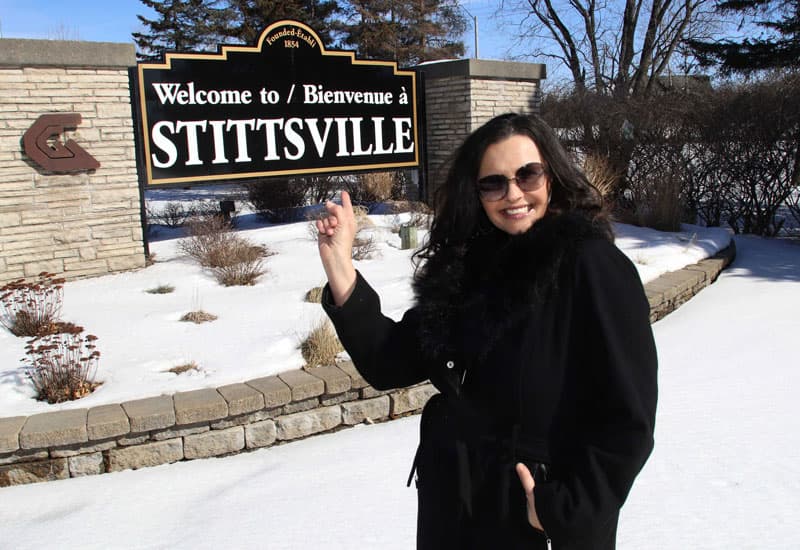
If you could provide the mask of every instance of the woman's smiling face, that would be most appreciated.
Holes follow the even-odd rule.
[[[522,135],[514,135],[487,147],[480,164],[478,179],[493,175],[501,175],[510,179],[505,196],[499,200],[491,201],[481,197],[481,203],[488,218],[499,229],[509,234],[520,234],[531,228],[533,224],[544,216],[548,205],[551,185],[549,177],[546,173],[540,177],[544,179],[544,184],[532,191],[525,191],[520,188],[516,179],[517,171],[522,167],[532,163],[544,164],[537,146],[529,137]]]

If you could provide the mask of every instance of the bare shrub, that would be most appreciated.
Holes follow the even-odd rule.
[[[153,209],[151,202],[146,200],[144,204],[145,212],[145,220],[147,227],[147,231],[151,231],[155,228],[151,227],[158,222],[158,218],[159,216],[158,212]]]
[[[188,236],[178,243],[179,251],[193,259],[206,268],[218,265],[218,257],[235,237],[229,222],[218,216],[199,216],[193,218],[186,224]]]
[[[623,185],[617,186],[607,195],[618,219],[664,231],[678,231],[682,222],[686,220],[686,191],[691,180],[691,173],[686,144],[692,139],[692,133],[685,120],[691,102],[685,94],[668,93],[640,99],[618,107],[624,109],[626,125],[621,128],[623,147],[617,152],[624,153],[618,160],[626,158]],[[618,164],[608,157],[609,170],[613,175]]]
[[[583,153],[596,152],[607,156],[612,167],[617,167],[623,175],[620,186],[610,194],[616,213],[629,214],[632,221],[654,218],[659,226],[664,219],[698,221],[711,225],[727,224],[736,232],[771,236],[781,233],[789,205],[800,182],[800,74],[783,72],[766,75],[757,80],[732,82],[714,89],[709,86],[690,86],[682,91],[653,92],[647,99],[632,99],[622,102],[589,94],[574,94],[546,99],[543,110],[545,116],[572,148]]]
[[[336,355],[344,350],[338,338],[331,322],[327,319],[323,319],[313,327],[311,331],[301,343],[300,347],[302,355],[308,367],[313,367],[323,365],[334,365]]]
[[[300,178],[284,178],[282,179],[268,180],[247,184],[248,199],[254,209],[260,216],[273,223],[280,223],[295,221],[296,215],[295,209],[306,204],[308,188],[307,184]]]
[[[255,245],[235,233],[230,223],[219,216],[203,216],[192,219],[187,225],[190,235],[179,243],[179,250],[184,254],[192,258],[205,267],[217,267],[249,260],[254,256],[266,257],[272,254],[265,246]]]
[[[218,266],[211,268],[215,278],[219,283],[225,286],[248,286],[253,285],[257,282],[258,278],[266,272],[263,266],[262,255],[254,256],[233,264]],[[249,247],[252,252],[257,247]]]
[[[775,236],[781,232],[785,219],[781,213],[783,206],[791,201],[800,181],[800,75],[784,74],[769,77],[757,82],[722,87],[696,106],[690,120],[703,153],[695,154],[695,175],[689,195],[690,205],[707,224],[716,225],[725,221],[736,233],[752,233],[764,236]]]
[[[187,224],[190,235],[179,244],[179,250],[195,260],[202,266],[210,269],[216,280],[225,286],[235,286],[252,285],[264,272],[263,259],[273,254],[266,246],[254,244],[233,232],[229,223],[217,216],[195,218]]]
[[[367,234],[361,233],[362,234],[357,234],[353,244],[353,252],[352,256],[354,260],[363,260],[372,258],[377,251],[377,247],[374,238],[371,234]]]
[[[406,179],[404,172],[373,172],[360,174],[342,181],[342,186],[348,190],[354,203],[379,203],[394,199],[400,198],[403,193],[403,184]]]
[[[732,105],[733,114],[738,118],[737,122],[746,129],[746,133],[738,132],[730,137],[747,147],[731,165],[737,175],[736,196],[730,207],[727,223],[736,233],[750,233],[769,237],[779,235],[786,220],[779,213],[785,202],[790,199],[800,183],[800,86],[800,77],[796,76],[772,81],[766,81],[746,88]]]
[[[392,203],[392,210],[394,214],[391,224],[391,231],[394,233],[399,233],[401,227],[406,226],[415,227],[419,229],[430,229],[433,218],[433,211],[426,203],[419,201],[396,201]],[[407,219],[400,214],[409,213]]]
[[[213,269],[221,267],[225,267],[243,263],[252,263],[263,259],[271,254],[267,248],[261,245],[254,244],[244,238],[237,235],[231,235],[226,247],[218,249],[209,255],[209,260],[207,266]]]
[[[346,177],[337,175],[333,176],[324,175],[326,176],[307,176],[300,179],[306,191],[305,197],[306,199],[306,204],[318,204],[333,198],[336,194],[337,190],[343,187]]]
[[[78,399],[92,392],[99,385],[94,378],[100,355],[94,343],[97,339],[95,335],[82,336],[83,327],[73,326],[69,332],[36,337],[29,341],[26,347],[25,372],[36,390],[38,400],[54,403]]]
[[[654,223],[662,227],[677,228],[684,218],[685,210],[674,206],[686,200],[685,160],[680,149],[692,140],[685,124],[686,114],[692,110],[696,97],[710,90],[710,86],[692,86],[679,89],[655,87],[652,92],[641,97],[620,98],[591,92],[587,93],[560,92],[547,97],[542,107],[544,118],[556,129],[562,143],[579,158],[587,163],[584,171],[603,196],[603,201],[618,220],[633,223]],[[654,150],[659,156],[657,160],[647,158]],[[665,177],[673,178],[671,182],[664,184]],[[680,213],[667,215],[672,210]]]
[[[161,225],[165,225],[173,228],[178,227],[182,227],[190,217],[196,215],[196,210],[190,206],[188,208],[185,203],[181,201],[170,201],[158,212],[151,210],[149,204],[147,207],[147,218],[155,220]]]
[[[433,211],[426,203],[419,201],[409,201],[409,208],[410,218],[404,225],[416,227],[419,229],[430,229],[433,218]]]
[[[210,199],[206,199],[202,200],[196,200],[191,203],[188,209],[190,213],[189,219],[200,217],[222,217],[224,221],[228,221],[221,215],[219,201],[215,201]]]
[[[356,224],[356,233],[352,248],[353,252],[352,256],[354,260],[362,260],[372,258],[377,250],[377,248],[374,238],[371,232],[374,227],[374,223],[368,216],[368,210],[364,207],[359,205],[353,207]]]
[[[786,205],[790,213],[794,219],[797,226],[800,226],[800,188],[795,188],[795,189],[786,200]]]
[[[213,265],[208,265],[217,281],[225,286],[244,286],[253,285],[266,270],[263,265],[263,259],[271,254],[266,247],[253,244],[243,238],[233,234],[225,248],[219,249],[212,255]]]
[[[184,224],[194,213],[192,209],[185,206],[183,202],[169,201],[160,212],[159,220],[165,225],[172,228],[182,227]]]
[[[316,220],[321,219],[322,215],[314,215],[310,220],[307,225],[307,235],[308,239],[314,242],[317,242],[319,238],[319,232],[316,226]]]
[[[638,225],[652,228],[662,231],[679,231],[685,213],[684,202],[681,195],[683,187],[679,179],[667,177],[659,184],[651,187],[646,198],[636,211]]]
[[[192,322],[196,324],[201,324],[206,322],[210,322],[216,320],[218,316],[208,313],[202,310],[197,310],[186,313],[180,319],[180,321],[185,322]]]
[[[692,223],[702,223],[708,226],[721,226],[726,217],[727,205],[731,199],[736,176],[726,163],[719,163],[719,159],[735,157],[735,153],[731,148],[734,144],[724,141],[711,142],[700,139],[695,143],[688,144],[685,148],[689,166],[689,175],[688,184],[685,190],[686,206],[691,215]]]
[[[148,224],[151,225],[155,224],[173,228],[183,227],[187,221],[193,218],[215,215],[219,214],[218,208],[214,202],[209,200],[202,200],[198,201],[170,201],[164,204],[160,209],[156,209],[149,200],[145,202],[145,210]]]
[[[362,189],[360,200],[367,202],[382,202],[392,198],[396,178],[394,172],[375,172],[358,175],[358,181]]]
[[[41,272],[34,281],[27,282],[23,279],[12,281],[0,288],[0,323],[16,336],[43,336],[61,331],[64,324],[59,321],[61,313],[63,298],[64,278],[56,278],[54,274],[46,272]]]
[[[633,219],[627,220],[638,225],[652,228],[663,231],[678,231],[685,215],[685,202],[683,194],[688,177],[687,167],[682,153],[683,145],[676,141],[655,141],[636,145],[629,168],[627,183],[631,201]]]

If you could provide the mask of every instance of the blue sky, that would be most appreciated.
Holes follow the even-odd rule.
[[[152,17],[154,12],[137,0],[80,0],[71,2],[66,0],[0,0],[0,34],[3,38],[74,39],[93,41],[131,42],[131,32],[143,30],[136,16],[138,14]],[[479,31],[478,42],[480,57],[486,59],[503,59],[506,54],[506,41],[496,25],[493,15],[497,5],[496,0],[465,0],[460,2],[468,12],[477,17]],[[472,27],[472,18],[468,16],[469,27],[463,38],[467,49],[466,55],[471,57],[474,53],[474,35]]]
[[[39,39],[56,38],[78,39],[91,41],[132,42],[131,33],[141,29],[136,14],[152,15],[152,11],[147,8],[138,0],[80,0],[71,2],[67,0],[0,0],[0,32],[3,38],[35,38]]]

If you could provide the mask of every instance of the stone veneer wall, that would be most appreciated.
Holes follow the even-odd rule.
[[[494,116],[508,112],[535,113],[539,111],[541,100],[540,81],[545,78],[545,65],[525,63],[467,59],[419,65],[415,70],[424,75],[427,128],[427,144],[429,193],[444,176],[443,171],[450,156],[469,133]]]
[[[307,371],[297,370],[217,388],[203,389],[83,409],[76,409],[0,419],[0,487],[146,467],[183,460],[227,455],[290,441],[359,424],[376,422],[420,412],[429,397],[437,391],[428,383],[389,392],[378,391],[367,385],[349,361],[335,366],[318,367]],[[651,308],[651,321],[662,318],[714,281],[735,256],[735,247],[732,241],[730,246],[713,257],[675,272],[667,273],[644,286]]]
[[[34,276],[43,271],[53,272],[69,279],[143,267],[145,262],[129,88],[128,67],[136,64],[133,44],[9,39],[0,39],[0,284],[19,278]],[[99,161],[100,166],[96,171],[68,174],[56,174],[42,170],[23,153],[22,136],[40,115],[55,112],[75,112],[82,115],[82,123],[63,137],[73,139]]]

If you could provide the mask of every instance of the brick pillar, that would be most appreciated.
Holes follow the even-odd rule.
[[[451,154],[469,133],[494,116],[512,111],[522,113],[539,112],[541,101],[540,83],[546,76],[546,65],[514,62],[467,59],[461,59],[420,65],[414,69],[424,75],[425,83],[429,192],[446,177],[443,171]]]
[[[129,88],[128,68],[136,63],[133,44],[13,39],[0,39],[0,283],[49,271],[71,279],[143,267],[145,262]],[[24,153],[21,137],[41,114],[75,111],[82,116],[82,123],[63,137],[74,140],[101,164],[95,171],[58,174],[43,170]]]

